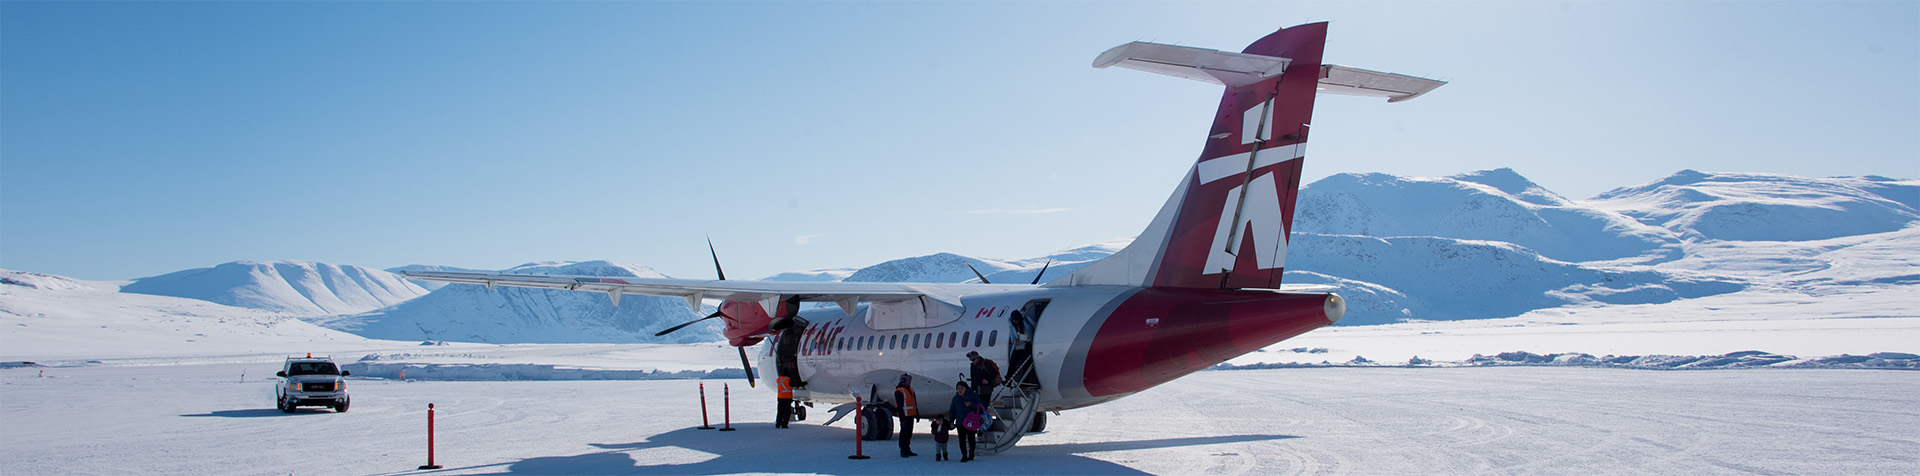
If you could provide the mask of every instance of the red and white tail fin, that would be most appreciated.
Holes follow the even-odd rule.
[[[1112,285],[1190,288],[1278,288],[1286,259],[1286,250],[1316,92],[1387,97],[1391,102],[1412,98],[1445,83],[1413,77],[1321,64],[1328,24],[1314,23],[1283,29],[1260,39],[1238,54],[1197,48],[1137,42],[1115,47],[1095,60],[1094,67],[1118,66],[1220,84],[1226,87],[1199,158],[1145,232],[1122,251],[1049,284],[1057,285]]]

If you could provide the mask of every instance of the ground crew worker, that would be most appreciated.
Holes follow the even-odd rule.
[[[918,455],[910,450],[912,435],[913,423],[918,414],[916,396],[911,386],[912,374],[903,374],[894,392],[894,402],[896,413],[899,417],[900,431],[898,441],[901,457],[909,457]]]
[[[788,428],[788,424],[792,415],[793,403],[793,391],[789,377],[780,375],[776,380],[777,404],[776,416],[774,428]]]

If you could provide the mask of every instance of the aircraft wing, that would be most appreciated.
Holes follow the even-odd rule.
[[[623,294],[681,297],[697,312],[702,299],[759,302],[771,313],[780,301],[796,299],[805,302],[834,302],[850,315],[857,302],[897,302],[926,297],[958,306],[962,295],[970,292],[984,292],[1023,287],[1011,285],[904,283],[792,282],[621,277],[430,271],[408,271],[400,274],[408,279],[484,285],[490,289],[494,286],[526,287],[607,293],[616,305]]]

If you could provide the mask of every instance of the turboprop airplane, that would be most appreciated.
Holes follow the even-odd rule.
[[[811,283],[711,280],[418,271],[405,273],[409,279],[608,293],[616,305],[624,294],[683,297],[697,311],[705,300],[719,300],[718,311],[702,319],[722,318],[728,343],[739,348],[745,366],[748,346],[771,340],[758,351],[763,369],[805,384],[793,391],[795,401],[839,404],[839,417],[858,409],[864,423],[885,421],[870,408],[854,409],[852,402],[890,399],[893,386],[908,374],[921,402],[947,402],[969,372],[968,352],[977,352],[1006,370],[1005,383],[982,394],[998,417],[983,433],[979,448],[992,454],[1012,447],[1022,435],[1045,427],[1045,414],[1113,401],[1340,320],[1346,310],[1342,298],[1325,288],[1281,285],[1313,103],[1317,93],[1375,96],[1395,103],[1426,94],[1445,82],[1322,63],[1327,23],[1314,23],[1283,29],[1257,40],[1240,53],[1143,42],[1126,43],[1100,54],[1093,67],[1115,66],[1223,85],[1225,90],[1198,159],[1145,230],[1120,252],[1044,284],[945,283]],[[938,405],[922,405],[921,416],[938,416],[946,411]],[[835,304],[802,311],[806,302]]]

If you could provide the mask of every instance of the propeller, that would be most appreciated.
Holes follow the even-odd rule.
[[[702,321],[723,315],[721,312],[717,311],[702,318],[677,325],[655,334],[655,336],[662,336]],[[721,281],[726,280],[715,250],[710,237],[707,238],[709,246],[710,254],[713,258],[716,269],[716,274]]]
[[[962,262],[982,281],[983,284],[991,284],[978,270],[972,267],[970,263],[966,263]]]
[[[710,252],[716,268],[716,274],[719,280],[723,281],[726,280],[723,270],[721,268],[717,255],[717,250],[716,252],[709,236],[707,240],[708,241]]]
[[[724,315],[721,312],[717,311],[702,318],[680,324],[659,332],[654,335],[657,336],[663,336],[686,327],[705,320],[717,317],[721,317]]]
[[[677,325],[656,333],[655,336],[663,336],[694,324],[717,317],[725,316],[721,311],[717,311],[704,317]],[[736,347],[740,355],[745,375],[750,387],[756,386],[753,368],[750,363],[745,347]],[[710,237],[706,241],[708,241],[710,253],[714,261],[717,278],[722,281],[726,279]]]
[[[750,365],[748,356],[745,347],[736,347],[741,358],[745,375],[750,387],[755,387],[754,368]]]
[[[1042,270],[1038,272],[1033,280],[1030,284],[1033,285],[1037,285],[1044,273],[1050,266],[1051,260],[1049,259],[1043,266]]]

